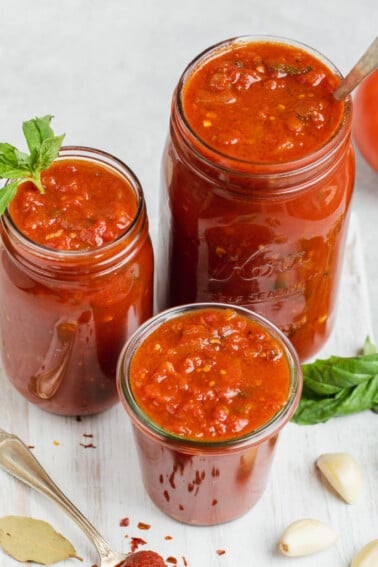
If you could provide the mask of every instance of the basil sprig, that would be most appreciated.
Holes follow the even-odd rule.
[[[7,184],[0,190],[0,216],[4,211],[16,194],[19,185],[26,181],[31,181],[38,189],[41,193],[45,193],[41,178],[41,172],[46,169],[57,158],[65,135],[55,136],[50,124],[52,117],[50,114],[45,116],[32,119],[23,123],[23,131],[30,154],[19,151],[16,147],[8,143],[0,143],[0,178],[9,180]]]
[[[378,353],[373,345],[367,337],[362,355],[353,357],[344,357],[332,356],[324,361],[319,359],[312,363],[302,365],[304,385],[300,403],[292,419],[296,424],[307,425],[324,422],[333,417],[346,415],[370,409],[378,413]]]

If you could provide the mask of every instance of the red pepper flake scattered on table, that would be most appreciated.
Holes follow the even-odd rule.
[[[137,550],[140,545],[144,545],[147,543],[144,539],[137,537],[132,537],[131,540],[131,551],[133,552]]]
[[[215,552],[219,555],[224,555],[226,553],[225,550],[221,549],[219,549]]]
[[[89,433],[83,433],[83,437],[92,438],[93,438],[93,434]]]
[[[77,422],[81,422],[82,421],[82,417],[80,416],[76,416],[76,420]]]
[[[87,443],[89,444],[81,443],[80,442],[80,446],[84,447],[85,449],[90,448],[96,449],[95,448],[97,447],[92,443]]]
[[[128,527],[130,522],[128,517],[127,517],[120,519],[119,525],[122,527]]]
[[[166,562],[170,564],[177,565],[177,559],[175,557],[171,556],[170,556],[166,558]]]
[[[182,559],[184,567],[187,567],[188,565],[188,563],[185,556],[182,556]]]
[[[151,527],[151,525],[143,522],[139,522],[137,526],[139,529],[144,530],[149,530]]]
[[[34,449],[36,447],[33,445],[28,445],[27,447],[30,449]]]
[[[167,535],[163,538],[166,540],[172,540],[173,539],[172,536],[168,535]]]

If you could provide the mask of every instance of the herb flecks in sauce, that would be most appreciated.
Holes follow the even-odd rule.
[[[215,150],[229,157],[252,162],[265,163],[284,162],[299,159],[318,149],[331,138],[341,122],[344,103],[335,100],[332,95],[340,79],[322,62],[311,54],[294,46],[267,41],[235,45],[226,51],[220,50],[196,68],[185,84],[182,96],[183,110],[188,123],[201,140]]]

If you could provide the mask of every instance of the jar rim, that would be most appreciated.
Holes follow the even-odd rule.
[[[298,404],[302,388],[302,372],[299,358],[292,344],[280,329],[267,319],[245,307],[237,305],[215,302],[201,302],[176,306],[160,312],[142,324],[127,341],[119,355],[117,370],[117,386],[119,397],[133,423],[140,429],[154,437],[161,442],[173,445],[185,446],[188,451],[201,449],[218,450],[237,448],[259,444],[276,434],[290,418],[293,414]],[[180,436],[166,431],[147,416],[139,406],[133,394],[130,382],[130,369],[132,360],[137,349],[143,341],[162,324],[188,312],[208,309],[223,310],[231,309],[263,326],[280,344],[286,357],[290,371],[290,383],[288,395],[285,405],[263,425],[246,434],[225,440],[211,441],[203,441]]]
[[[207,48],[194,57],[181,74],[173,96],[172,104],[180,120],[180,126],[186,135],[192,138],[204,152],[197,149],[188,140],[184,140],[201,160],[213,166],[213,162],[205,153],[218,157],[223,163],[217,163],[217,167],[222,171],[243,174],[242,166],[254,168],[253,175],[262,177],[274,175],[280,177],[310,168],[323,157],[329,155],[340,140],[342,140],[351,127],[352,109],[352,99],[350,95],[345,99],[343,113],[339,124],[330,138],[312,152],[299,158],[280,162],[261,162],[242,159],[217,150],[201,138],[191,126],[184,112],[182,96],[186,82],[193,72],[207,61],[215,57],[220,52],[238,44],[242,45],[257,42],[284,44],[300,48],[315,57],[329,68],[329,70],[342,79],[343,75],[333,62],[316,49],[304,43],[281,36],[258,34],[236,36],[219,42]],[[268,168],[270,173],[265,173]]]
[[[133,233],[145,209],[145,201],[142,186],[138,178],[132,169],[121,160],[108,152],[99,149],[83,146],[70,145],[61,147],[58,156],[55,161],[61,161],[69,159],[98,162],[104,166],[113,170],[125,178],[128,184],[133,191],[137,202],[137,208],[133,220],[117,238],[103,245],[93,248],[77,250],[67,250],[55,249],[39,243],[24,235],[13,221],[8,207],[0,219],[1,224],[15,236],[19,242],[29,250],[37,255],[41,254],[52,259],[57,260],[71,258],[72,260],[90,257],[105,254]]]

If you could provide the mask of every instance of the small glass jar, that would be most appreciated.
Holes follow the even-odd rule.
[[[277,440],[281,431],[294,412],[299,402],[302,385],[302,374],[300,362],[290,341],[273,325],[263,318],[242,307],[211,303],[199,303],[173,308],[160,313],[142,325],[126,344],[119,358],[117,382],[120,399],[131,420],[144,486],[151,499],[163,512],[181,522],[196,525],[213,525],[236,519],[252,508],[262,496],[267,482]],[[255,324],[261,334],[266,333],[278,343],[287,362],[289,384],[284,404],[267,422],[246,434],[235,434],[232,439],[204,441],[188,438],[168,432],[148,417],[136,399],[132,389],[133,372],[132,365],[135,354],[146,339],[166,322],[180,322],[180,318],[199,310],[230,311],[230,309]],[[190,345],[193,335],[193,325],[191,325],[187,337]],[[161,361],[166,364],[166,348],[162,348]],[[201,380],[207,383],[209,374],[201,373]],[[267,363],[273,372],[274,364],[268,355]],[[233,352],[231,356],[233,360],[245,354]],[[252,385],[256,377],[248,375],[248,379]],[[182,345],[178,346],[172,345],[172,349],[181,349]],[[174,400],[167,400],[167,404],[175,404]],[[204,421],[214,415],[210,415],[205,414]],[[188,346],[187,353],[191,352],[192,346]]]
[[[153,252],[148,230],[148,221],[143,193],[139,181],[130,169],[115,157],[98,150],[80,147],[66,147],[61,149],[58,160],[83,160],[110,169],[122,178],[135,196],[136,214],[128,228],[115,240],[97,248],[76,251],[51,249],[32,241],[23,235],[14,224],[8,210],[0,220],[0,231],[2,243],[0,253],[0,327],[2,336],[1,351],[4,368],[11,382],[27,400],[50,412],[68,416],[78,416],[97,413],[109,408],[118,401],[116,386],[116,371],[117,359],[125,341],[152,313],[153,287]]]
[[[243,305],[271,320],[289,337],[303,361],[315,355],[327,340],[333,327],[354,180],[355,162],[350,136],[351,126],[351,98],[345,99],[341,120],[334,134],[317,150],[296,160],[267,163],[252,162],[236,158],[214,149],[200,138],[187,119],[183,106],[183,92],[188,81],[195,72],[218,54],[245,44],[264,41],[294,46],[311,54],[327,66],[336,78],[341,76],[335,67],[319,53],[304,45],[286,39],[255,36],[236,38],[211,47],[192,61],[182,75],[173,96],[170,121],[170,130],[163,157],[158,250],[157,303],[159,309],[192,302],[215,301]]]

